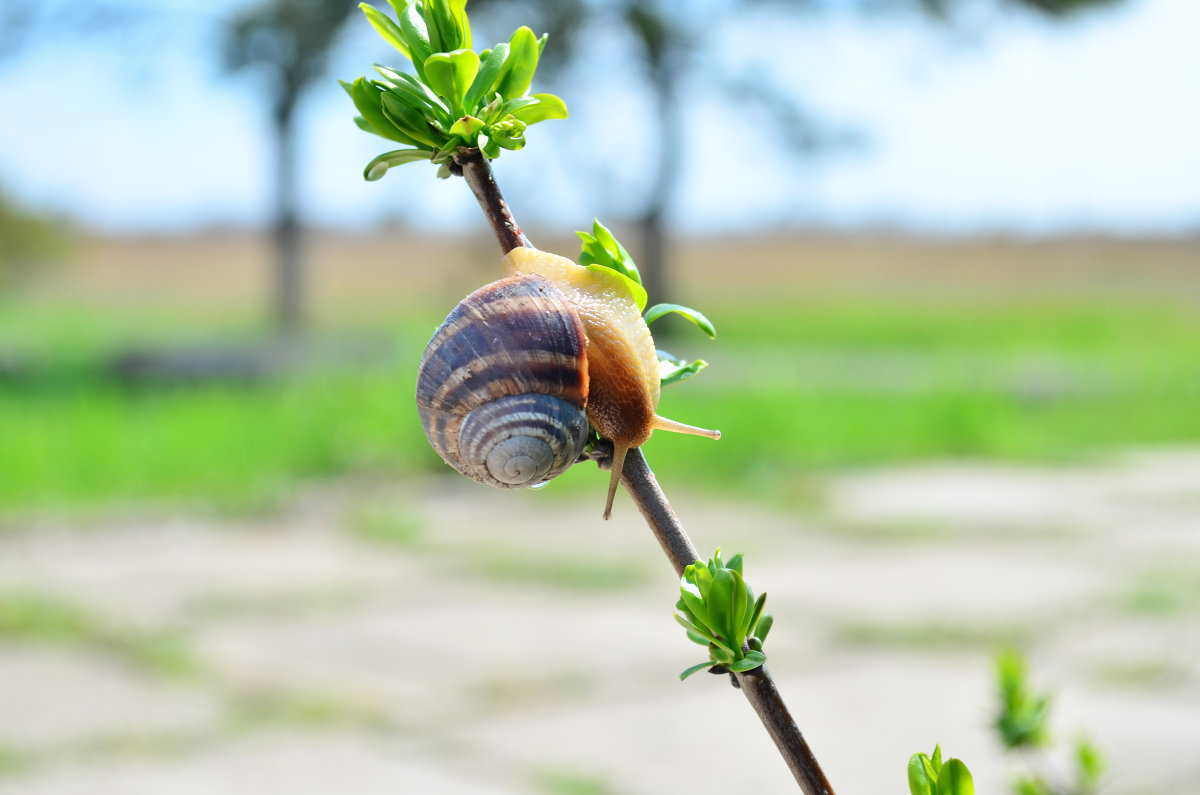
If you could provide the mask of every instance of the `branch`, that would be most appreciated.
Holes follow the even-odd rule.
[[[496,236],[502,250],[506,253],[518,247],[533,247],[515,220],[496,183],[489,162],[478,149],[470,149],[455,156],[455,164],[459,167],[452,170],[464,177],[473,192]]]
[[[833,790],[778,691],[770,674],[764,666],[751,671],[734,675],[734,682],[750,702],[805,795],[833,795]],[[640,449],[628,450],[623,467],[621,480],[648,524],[678,576],[682,576],[685,568],[699,560],[699,555],[660,488]],[[532,247],[513,217],[496,184],[489,163],[477,149],[457,155],[455,161],[476,197],[504,252],[523,246]],[[601,469],[612,469],[612,447],[603,443],[593,455]]]
[[[737,685],[755,710],[805,795],[833,795],[833,789],[782,698],[768,670],[761,667],[748,672],[733,675]],[[640,449],[631,449],[627,454],[622,473],[622,481],[677,573],[681,578],[685,568],[700,559],[696,550],[658,484]]]

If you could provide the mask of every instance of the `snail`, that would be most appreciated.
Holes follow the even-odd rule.
[[[477,481],[504,488],[539,485],[566,470],[585,449],[589,424],[615,447],[604,515],[609,518],[626,453],[646,443],[655,429],[720,438],[720,432],[683,424],[656,415],[660,391],[659,363],[653,340],[628,285],[615,272],[578,265],[568,258],[523,246],[509,252],[501,263],[505,278],[484,286],[463,299],[433,335],[418,369],[417,400],[420,417],[431,445],[448,464]]]

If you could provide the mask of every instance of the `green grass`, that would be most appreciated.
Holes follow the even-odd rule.
[[[720,443],[659,432],[647,445],[646,454],[669,491],[681,485],[786,501],[811,501],[810,475],[831,468],[949,457],[1044,462],[1072,461],[1125,446],[1200,441],[1200,311],[1170,300],[1122,304],[1084,297],[1041,302],[1035,298],[933,298],[890,303],[809,296],[799,303],[703,305],[721,333],[715,344],[688,328],[664,346],[680,354],[708,356],[718,363],[696,379],[665,390],[660,413],[725,432]],[[39,508],[83,508],[123,501],[168,500],[235,510],[269,505],[303,482],[354,474],[399,478],[413,473],[446,470],[427,448],[412,402],[414,371],[426,330],[436,318],[407,316],[379,330],[398,342],[394,360],[358,368],[340,367],[257,385],[123,388],[104,377],[98,364],[114,349],[136,339],[253,339],[253,325],[225,317],[188,322],[153,316],[140,327],[128,314],[59,312],[0,312],[0,340],[35,351],[47,367],[37,379],[0,385],[0,514]],[[418,543],[406,524],[363,516],[356,530],[380,542]],[[565,494],[594,489],[593,479],[569,477],[556,490]]]
[[[72,647],[92,648],[126,661],[142,669],[160,676],[181,679],[194,678],[203,672],[203,665],[184,639],[174,634],[135,631],[113,625],[92,614],[80,605],[60,598],[26,591],[0,590],[0,639],[10,639]]]
[[[475,574],[497,582],[508,582],[526,586],[539,585],[571,590],[596,591],[622,590],[643,584],[650,579],[650,573],[636,561],[590,557],[568,556],[551,557],[540,553],[509,549],[496,544],[469,548],[466,553],[466,561]]]
[[[608,795],[615,792],[604,778],[592,774],[569,770],[549,769],[537,772],[534,776],[536,791],[545,795]]]
[[[350,518],[350,529],[357,536],[373,543],[400,549],[420,549],[427,545],[428,536],[425,523],[419,518],[397,507],[369,503],[357,509]]]
[[[1020,646],[1034,633],[1032,629],[1006,625],[1000,626],[987,626],[975,624],[955,624],[935,621],[905,624],[861,622],[855,621],[836,627],[834,633],[840,642],[856,646],[869,646],[899,649],[993,649],[1006,646]]]

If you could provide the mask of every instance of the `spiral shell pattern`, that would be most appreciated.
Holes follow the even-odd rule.
[[[436,331],[423,356],[417,379],[417,403],[421,421],[432,447],[450,465],[473,480],[503,488],[533,486],[555,477],[575,462],[585,446],[589,427],[586,412],[588,377],[585,334],[577,314],[553,283],[539,275],[517,275],[488,284],[463,299]]]

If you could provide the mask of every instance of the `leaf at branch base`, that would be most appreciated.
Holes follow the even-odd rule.
[[[765,664],[766,659],[766,655],[760,651],[752,650],[747,652],[743,658],[730,665],[730,670],[736,673],[740,673],[752,670]]]
[[[431,160],[431,152],[421,149],[402,149],[385,153],[373,159],[364,170],[364,178],[368,181],[375,181],[383,177],[389,168],[411,162],[426,161]]]
[[[418,147],[422,142],[398,129],[385,114],[382,105],[382,92],[364,77],[359,77],[351,84],[341,81],[342,85],[349,95],[364,122],[356,122],[360,128],[393,141]]]
[[[511,111],[514,117],[528,124],[532,124],[542,121],[568,118],[567,108],[563,100],[554,94],[541,93],[530,95],[536,102]]]
[[[411,54],[407,45],[404,40],[402,31],[397,23],[374,7],[364,2],[358,5],[375,31],[386,41],[405,56],[411,60]]]
[[[648,324],[669,313],[677,313],[692,321],[711,338],[715,338],[716,334],[714,325],[699,311],[682,305],[670,303],[660,303],[645,311],[645,319]]]
[[[680,680],[683,681],[701,670],[712,667],[713,664],[711,660],[707,660],[703,662],[690,667],[684,670],[679,676]]]
[[[666,351],[658,349],[657,354],[659,362],[660,387],[664,387],[692,377],[708,366],[707,362],[703,360],[688,361],[678,358]]]

